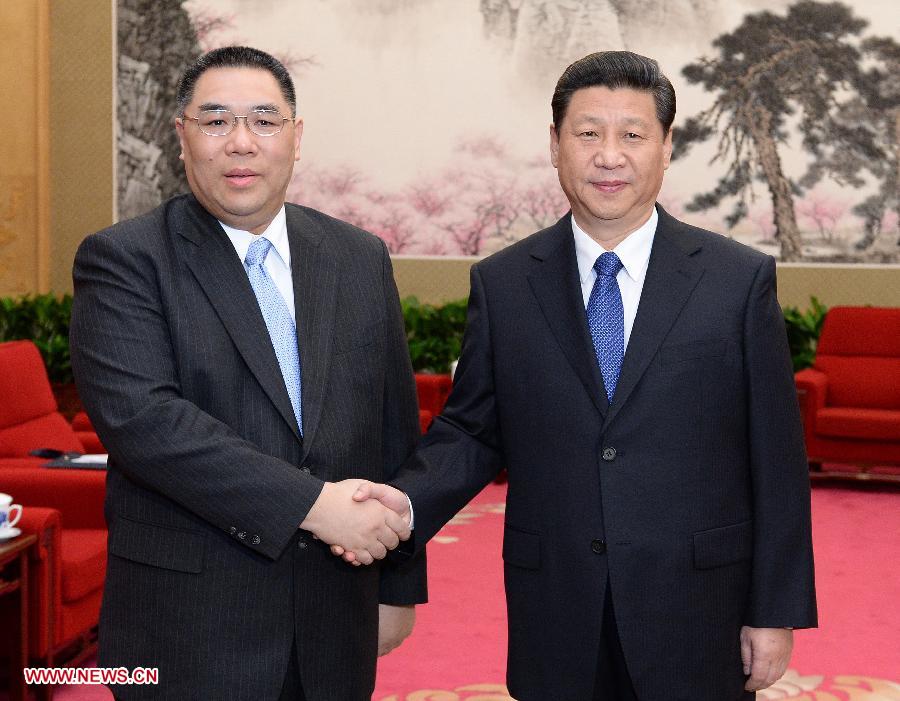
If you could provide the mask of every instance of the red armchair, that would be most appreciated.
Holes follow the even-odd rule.
[[[107,559],[107,532],[103,514],[105,491],[105,473],[87,470],[34,468],[4,469],[0,460],[0,490],[13,495],[24,507],[19,526],[24,532],[38,534],[38,542],[30,555],[29,634],[30,657],[35,666],[55,666],[79,663],[96,650],[96,634]]]
[[[441,413],[448,396],[452,385],[451,376],[447,374],[416,374],[415,378],[419,408],[420,426],[422,433],[426,432],[434,417]]]
[[[81,439],[57,410],[57,403],[52,392],[45,366],[37,348],[31,341],[22,340],[0,343],[0,440],[0,458],[15,458],[15,461],[7,462],[5,466],[38,466],[47,459],[29,457],[29,451],[39,448],[50,448],[66,452],[105,452],[95,434],[89,428],[81,432]]]
[[[101,444],[93,426],[89,418],[85,412],[81,411],[72,418],[71,425],[75,433],[79,440],[83,445],[86,453],[107,453],[106,449]]]
[[[826,463],[843,463],[857,466],[851,474],[868,478],[876,474],[888,479],[899,477],[900,455],[900,308],[836,307],[828,311],[818,344],[814,366],[796,373],[796,382],[801,401],[807,451],[813,471],[844,472]]]

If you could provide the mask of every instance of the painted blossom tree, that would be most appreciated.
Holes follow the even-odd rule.
[[[900,254],[898,233],[892,224],[900,213],[900,45],[890,37],[875,37],[864,40],[861,46],[866,67],[857,80],[857,92],[839,106],[835,120],[836,128],[841,130],[840,139],[824,133],[812,143],[816,158],[803,180],[803,185],[811,185],[827,175],[841,183],[857,187],[864,185],[866,174],[877,182],[877,190],[853,208],[853,213],[862,218],[864,223],[864,236],[856,245],[857,249],[894,257]]]
[[[713,43],[719,55],[687,65],[682,72],[690,83],[700,84],[716,96],[713,105],[688,121],[678,138],[677,158],[685,155],[691,143],[719,136],[714,160],[725,162],[728,168],[712,191],[697,195],[686,207],[694,212],[716,207],[725,200],[737,199],[726,222],[732,226],[748,215],[748,200],[754,181],[764,181],[771,196],[775,229],[782,260],[795,261],[802,257],[801,239],[793,202],[799,186],[785,174],[779,151],[787,142],[787,122],[796,116],[805,147],[815,153],[815,144],[826,138],[842,138],[844,131],[836,119],[838,99],[844,91],[857,91],[862,77],[859,35],[868,23],[853,15],[852,9],[838,2],[826,3],[803,0],[789,7],[784,17],[767,11],[746,15],[738,29],[717,38]]]
[[[832,244],[837,227],[848,210],[847,202],[818,190],[813,190],[797,203],[797,211],[800,216],[806,219],[819,234],[822,240]]]

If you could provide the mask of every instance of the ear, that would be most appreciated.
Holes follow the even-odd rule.
[[[180,149],[179,158],[180,160],[184,161],[184,122],[182,118],[176,117],[174,121],[175,127],[178,137],[181,150]]]
[[[294,160],[299,162],[300,156],[300,145],[303,129],[303,119],[298,117],[294,122]]]
[[[559,139],[558,134],[554,124],[551,124],[549,128],[550,134],[550,152],[551,162],[555,169],[558,165]]]
[[[668,169],[671,159],[673,144],[673,133],[674,129],[671,126],[663,142],[663,157],[664,169]]]

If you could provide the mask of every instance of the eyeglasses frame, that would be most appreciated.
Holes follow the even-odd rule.
[[[236,127],[239,119],[244,119],[245,125],[250,132],[255,135],[263,138],[276,136],[283,131],[284,122],[293,122],[293,118],[289,118],[281,117],[282,123],[278,131],[271,134],[260,134],[250,127],[248,119],[250,115],[239,115],[235,114],[230,110],[203,110],[199,113],[209,112],[224,113],[232,114],[233,119],[231,122],[230,128],[225,134],[211,134],[204,130],[200,123],[199,117],[191,117],[184,113],[182,115],[182,119],[196,121],[199,130],[205,135],[213,137],[224,137],[230,135]],[[256,110],[250,114],[260,114],[269,113],[282,115],[277,110]]]

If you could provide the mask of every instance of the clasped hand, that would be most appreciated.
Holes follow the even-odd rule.
[[[356,564],[369,564],[386,556],[387,551],[395,548],[410,537],[410,517],[408,503],[400,491],[396,493],[403,497],[402,503],[396,500],[388,504],[376,499],[359,498],[371,483],[356,478],[334,483],[327,482],[300,527],[331,546],[334,554],[351,554],[343,558]]]

